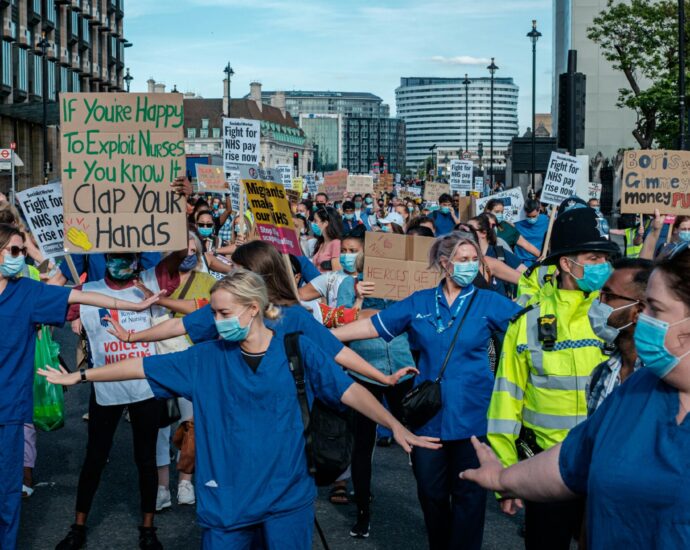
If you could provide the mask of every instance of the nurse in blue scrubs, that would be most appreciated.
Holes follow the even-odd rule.
[[[634,336],[637,352],[644,365],[607,398],[593,416],[573,429],[562,443],[528,460],[504,469],[489,446],[473,440],[482,467],[462,473],[463,478],[508,496],[537,501],[567,500],[579,495],[587,495],[587,547],[593,549],[645,548],[674,549],[690,549],[690,376],[690,250],[686,242],[658,264],[649,280],[645,311],[639,316]]]
[[[457,231],[437,239],[430,251],[430,264],[441,271],[443,278],[438,287],[416,292],[368,319],[362,319],[332,331],[342,342],[380,337],[387,341],[407,332],[412,347],[420,352],[418,366],[420,373],[414,384],[437,378],[455,332],[467,311],[467,317],[461,329],[441,381],[442,407],[437,415],[416,431],[420,435],[440,437],[444,448],[433,454],[417,447],[413,451],[412,460],[419,498],[424,515],[430,550],[445,550],[449,548],[477,549],[481,547],[483,533],[486,492],[456,478],[460,471],[472,466],[476,461],[470,441],[472,435],[485,436],[487,429],[487,411],[494,382],[488,359],[488,343],[492,334],[505,332],[509,320],[520,308],[513,302],[493,291],[476,288],[472,283],[478,273],[481,252],[471,233]]]
[[[205,549],[248,549],[258,532],[262,534],[266,547],[272,549],[300,550],[311,548],[316,488],[307,468],[304,431],[294,379],[290,371],[283,340],[290,327],[276,324],[273,330],[264,325],[264,317],[275,318],[281,313],[269,302],[263,278],[249,271],[239,268],[217,283],[211,291],[211,305],[220,339],[195,346],[184,352],[127,360],[100,368],[74,373],[38,370],[52,382],[66,385],[77,384],[80,380],[97,381],[147,379],[156,398],[185,397],[193,402],[196,443],[197,510],[199,521],[204,530],[202,544]],[[317,397],[332,407],[349,406],[392,430],[397,442],[408,452],[414,447],[438,448],[437,439],[413,435],[394,419],[364,387],[352,381],[334,361],[305,336],[300,336],[300,347],[310,400]]]
[[[139,311],[147,308],[157,300],[157,296],[140,304],[134,304],[92,292],[83,292],[44,284],[25,277],[18,277],[25,265],[26,250],[23,234],[17,229],[7,224],[0,224],[0,328],[2,335],[0,344],[0,549],[9,550],[16,548],[16,537],[19,524],[24,447],[23,424],[32,422],[33,412],[33,384],[36,325],[62,325],[66,320],[68,305],[77,303],[112,309],[130,309]]]

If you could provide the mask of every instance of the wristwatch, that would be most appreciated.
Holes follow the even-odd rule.
[[[89,381],[87,379],[86,376],[86,369],[84,368],[80,368],[79,371],[81,379],[81,383],[85,383]]]

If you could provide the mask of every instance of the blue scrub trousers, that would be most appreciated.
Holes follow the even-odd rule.
[[[314,508],[312,504],[299,510],[278,517],[270,518],[260,524],[228,531],[212,529],[204,529],[202,536],[202,550],[302,550],[311,548],[314,523]]]
[[[470,439],[442,441],[443,447],[437,451],[414,447],[412,454],[413,471],[417,482],[418,497],[424,516],[430,550],[480,550],[482,545],[487,492],[478,485],[459,478],[459,473],[470,468],[479,468],[479,463]],[[482,436],[481,441],[487,441]]]
[[[0,425],[0,550],[15,550],[20,518],[23,469],[24,428],[22,423],[16,424]]]

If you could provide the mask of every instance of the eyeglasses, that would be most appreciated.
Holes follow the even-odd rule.
[[[208,228],[213,228],[215,224],[211,223],[197,223],[198,228],[199,227]]]
[[[11,256],[13,257],[17,257],[21,255],[26,256],[27,254],[27,247],[11,246],[7,247],[3,249],[9,251]]]
[[[602,289],[600,292],[600,298],[602,302],[607,302],[612,299],[619,299],[632,302],[638,302],[641,300],[634,298],[628,297],[621,295],[608,291]]]

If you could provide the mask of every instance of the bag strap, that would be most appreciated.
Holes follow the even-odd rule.
[[[304,428],[305,448],[309,472],[312,476],[316,474],[316,467],[313,458],[313,441],[311,431],[310,411],[307,397],[303,363],[299,346],[299,337],[301,332],[288,333],[284,337],[284,343],[289,366],[290,370],[295,382],[302,420]]]
[[[178,299],[183,300],[185,299],[186,295],[189,291],[195,277],[196,272],[192,271],[178,297]]]
[[[474,300],[478,291],[475,289],[465,310],[456,330],[452,340],[448,351],[446,355],[441,369],[438,376],[435,381],[435,383],[440,382],[448,363],[458,336],[471,307]]]

